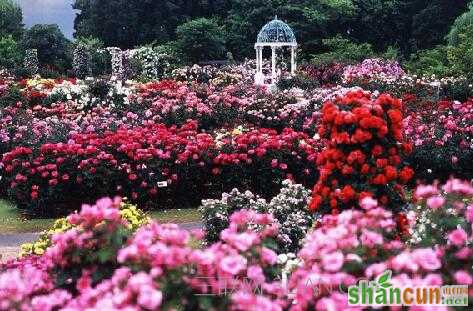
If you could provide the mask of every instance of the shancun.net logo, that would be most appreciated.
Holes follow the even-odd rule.
[[[348,289],[348,300],[350,305],[367,306],[468,306],[468,285],[425,286],[413,287],[395,287],[391,282],[392,271],[388,270],[377,277],[375,281],[360,280],[357,285],[350,286]]]

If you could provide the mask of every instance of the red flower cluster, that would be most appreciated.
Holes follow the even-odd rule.
[[[196,121],[190,121],[181,127],[160,125],[152,125],[130,129],[121,129],[104,133],[72,134],[68,143],[44,144],[37,148],[18,147],[5,154],[0,165],[4,177],[10,186],[10,192],[16,200],[31,207],[45,204],[50,200],[80,200],[83,194],[92,198],[103,194],[127,196],[131,199],[144,202],[155,201],[157,195],[164,196],[175,190],[185,193],[191,191],[184,188],[189,185],[196,185],[195,181],[199,180],[199,185],[228,183],[229,178],[235,176],[250,180],[256,178],[269,185],[273,181],[294,177],[299,183],[316,174],[312,164],[317,156],[316,144],[303,133],[288,129],[279,134],[275,130],[261,129],[254,130],[234,136],[230,135],[225,138],[215,138],[209,134],[200,132]]]
[[[326,138],[329,146],[318,156],[317,162],[320,172],[320,178],[313,191],[313,198],[309,207],[311,211],[329,212],[357,206],[360,199],[369,196],[376,198],[384,205],[394,206],[402,197],[402,189],[399,183],[403,184],[408,182],[413,176],[413,170],[402,164],[401,154],[411,152],[412,148],[410,144],[403,143],[402,120],[402,105],[400,101],[388,95],[382,95],[374,101],[368,93],[359,91],[350,93],[331,102],[326,102],[322,110],[323,116],[322,124],[319,130],[320,136]]]

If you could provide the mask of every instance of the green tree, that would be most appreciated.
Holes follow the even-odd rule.
[[[412,17],[411,8],[411,1],[397,0],[354,0],[355,9],[356,15],[352,22],[351,27],[350,35],[355,38],[360,42],[367,42],[371,44],[377,52],[385,50],[390,46],[398,46],[404,52],[408,52],[410,48],[411,24]]]
[[[199,18],[185,23],[177,27],[176,33],[177,35],[177,39],[176,44],[181,53],[191,62],[195,63],[201,61],[210,60],[218,58],[222,58],[225,54],[225,43],[223,29],[213,20],[205,18]]]
[[[446,35],[451,24],[457,16],[461,14],[466,8],[468,0],[449,1],[441,0],[353,0],[356,8],[356,15],[352,22],[351,27],[353,31],[350,34],[360,42],[367,42],[373,45],[376,51],[383,51],[389,46],[397,46],[405,56],[418,50],[432,48],[439,44],[443,43],[444,36]]]
[[[89,53],[90,57],[90,69],[93,76],[98,76],[110,73],[111,71],[111,57],[109,53],[105,49],[104,43],[100,39],[92,37],[81,37],[74,41],[74,47],[79,44],[85,47]]]
[[[57,70],[62,71],[70,67],[69,42],[65,37],[56,24],[45,25],[41,24],[35,25],[25,32],[21,44],[24,49],[38,49],[38,57],[39,63],[43,66],[50,66]]]
[[[447,37],[449,45],[448,47],[447,56],[450,67],[455,74],[462,75],[466,75],[468,78],[473,79],[473,4],[470,6],[468,11],[456,19]]]
[[[301,0],[231,0],[232,5],[225,22],[228,35],[228,47],[237,58],[253,57],[254,51],[253,45],[260,29],[276,15],[287,23],[293,28],[298,42],[301,46],[301,50],[308,55],[321,51],[322,45],[322,39],[332,37],[339,33],[347,33],[349,23],[354,13],[355,8],[351,0],[323,0],[319,1]]]
[[[145,0],[110,0],[104,1],[82,0],[76,0],[73,5],[74,9],[80,10],[76,17],[74,24],[75,32],[75,37],[86,37],[91,36],[96,37],[103,41],[106,46],[115,46],[123,48],[131,48],[137,45],[155,42],[162,43],[174,39],[175,30],[177,26],[185,21],[187,17],[184,9],[186,4],[190,10],[193,6],[192,1]]]
[[[312,63],[318,64],[343,63],[354,63],[359,62],[367,58],[371,57],[375,55],[371,46],[369,43],[363,43],[359,44],[354,42],[339,35],[329,39],[324,39],[323,42],[324,46],[328,49],[328,52],[323,53],[316,55],[312,56]]]
[[[20,47],[12,36],[8,36],[6,37],[0,38],[0,68],[14,69],[16,67],[22,62],[22,55]]]
[[[0,37],[12,36],[16,40],[20,38],[22,34],[23,30],[22,18],[22,11],[18,4],[12,0],[0,0]]]
[[[414,73],[420,75],[429,75],[427,76],[435,75],[439,77],[447,76],[452,72],[448,65],[447,52],[448,51],[447,47],[442,45],[436,47],[432,49],[425,50],[421,50],[411,55],[410,60],[405,64],[410,73]]]
[[[446,38],[447,38],[448,44],[454,46],[459,45],[461,36],[467,32],[473,27],[473,3],[469,5],[468,10],[457,18],[454,22]]]
[[[452,24],[458,16],[462,14],[467,9],[469,0],[457,0],[453,1],[437,0],[431,0],[427,1],[422,1],[426,5],[413,17],[412,26],[413,32],[412,34],[413,50],[431,48],[439,44],[444,44],[444,39],[448,32]]]

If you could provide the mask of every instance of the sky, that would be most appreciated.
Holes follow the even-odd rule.
[[[23,11],[23,22],[28,28],[36,24],[58,24],[64,34],[67,38],[72,39],[73,29],[73,24],[75,16],[75,12],[72,7],[73,0],[15,0],[21,7]]]

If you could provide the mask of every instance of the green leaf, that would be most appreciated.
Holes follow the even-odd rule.
[[[102,263],[106,263],[110,258],[113,254],[112,250],[109,248],[102,248],[97,252],[97,256],[101,264]]]
[[[383,283],[379,285],[384,288],[388,288],[394,286],[390,283]]]
[[[382,274],[379,276],[378,275],[377,281],[379,285],[383,284],[387,282],[391,279],[392,272],[391,270],[387,270]]]

